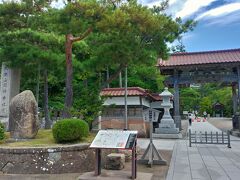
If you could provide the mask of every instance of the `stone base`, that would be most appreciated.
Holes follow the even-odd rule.
[[[154,133],[152,134],[153,138],[160,139],[181,139],[182,138],[182,134],[181,133],[175,134],[160,134]]]
[[[230,134],[231,132],[231,135],[238,137],[240,137],[240,131],[238,130],[231,130]]]
[[[116,153],[112,153],[108,155],[107,154],[106,160],[105,169],[114,170],[120,170],[124,168],[125,164],[125,156],[124,154]]]
[[[177,128],[163,128],[159,127],[161,128],[155,128],[155,133],[158,134],[178,134],[179,133],[179,129]]]
[[[131,172],[129,171],[120,171],[106,170],[102,170],[102,171],[101,175],[97,176],[94,175],[94,172],[88,172],[83,174],[76,179],[78,180],[117,180],[132,179],[131,176]],[[150,173],[137,172],[137,180],[151,180],[153,175],[154,174]]]

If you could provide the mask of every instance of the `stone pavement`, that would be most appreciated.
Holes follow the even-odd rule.
[[[197,179],[208,180],[240,180],[240,139],[235,138],[231,143],[232,148],[230,149],[225,145],[214,145],[192,144],[192,147],[189,147],[188,140],[180,140],[175,143],[172,157],[167,177],[167,180],[193,180]],[[191,127],[192,131],[203,132],[212,132],[220,131],[208,122],[194,122]]]
[[[208,122],[198,122],[194,121],[196,122],[192,122],[192,126],[189,126],[188,129],[192,129],[191,130],[193,134],[196,130],[197,133],[202,132],[202,133],[206,132],[208,133],[213,132],[217,133],[215,132],[221,132],[221,130],[220,130]]]
[[[240,180],[240,138],[235,137],[231,137],[231,144],[232,148],[230,149],[225,145],[214,145],[192,144],[192,147],[189,147],[187,138],[182,140],[158,139],[154,139],[154,143],[157,149],[167,153],[173,152],[167,176],[167,180],[212,180]],[[60,174],[50,175],[45,174],[41,175],[0,175],[0,180],[77,180],[80,174]],[[145,175],[153,175],[153,177],[148,179],[154,180],[165,179],[160,177],[159,175],[155,175],[154,173],[162,171],[168,167],[162,166],[155,166],[152,168],[147,168],[144,166],[138,166],[138,172],[141,172]],[[201,132],[212,132],[221,131],[215,127],[207,122],[194,122],[190,128],[194,131]],[[138,139],[138,145],[141,149],[145,149],[149,143],[149,139]],[[147,180],[146,176],[143,180]],[[170,160],[170,153],[169,156],[169,162]]]

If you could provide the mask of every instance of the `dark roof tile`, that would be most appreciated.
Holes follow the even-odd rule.
[[[219,63],[230,62],[240,62],[240,49],[230,49],[228,50],[209,51],[199,52],[189,52],[175,53],[170,56],[168,60],[164,60],[160,59],[158,61],[158,65],[160,68],[163,67],[179,66],[186,65],[190,65],[209,64]]]

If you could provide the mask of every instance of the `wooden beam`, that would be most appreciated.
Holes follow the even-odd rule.
[[[238,107],[240,110],[240,66],[237,66],[237,72],[238,82],[237,80],[238,84]]]
[[[213,82],[211,83],[217,82],[221,82],[234,83],[238,82],[238,76],[236,74],[232,73],[233,74],[223,75],[218,74],[212,75],[200,75],[202,76],[196,75],[188,75],[186,74],[182,76],[178,77],[178,84],[184,84],[201,83],[206,83]],[[168,84],[174,84],[175,79],[174,75],[166,78],[165,83]]]
[[[237,111],[237,84],[233,83],[235,84],[232,84],[232,94],[233,108],[233,115],[235,115]]]
[[[180,111],[179,96],[179,90],[178,77],[179,79],[178,75],[178,71],[176,70],[175,69],[174,76],[174,120],[176,124],[176,127],[180,129],[178,130],[181,130],[181,122]]]

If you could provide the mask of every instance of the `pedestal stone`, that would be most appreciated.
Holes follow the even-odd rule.
[[[179,129],[177,128],[176,127],[176,126],[173,119],[162,119],[160,125],[159,123],[159,128],[157,128],[155,129],[155,133],[168,134],[175,134],[179,133]]]
[[[124,168],[125,164],[125,156],[124,154],[116,153],[112,153],[108,155],[107,154],[106,161],[105,169],[114,170],[120,170]]]

